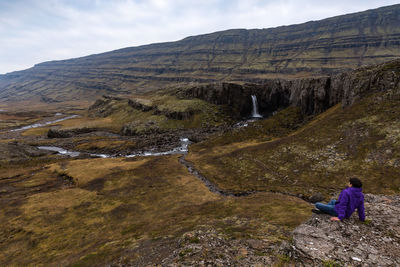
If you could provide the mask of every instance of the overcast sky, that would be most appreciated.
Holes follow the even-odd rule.
[[[326,0],[224,0],[0,0],[0,74],[31,67],[35,64],[45,61],[78,57],[117,49],[131,46],[135,46],[157,42],[174,41],[190,36],[234,28],[266,28],[292,24],[321,19],[333,16],[360,11],[387,5],[397,4],[399,1],[381,0],[377,1],[371,0]]]

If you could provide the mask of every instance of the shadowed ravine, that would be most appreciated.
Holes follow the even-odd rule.
[[[238,197],[247,196],[251,194],[257,193],[262,191],[247,191],[234,193],[222,190],[216,185],[209,180],[204,176],[197,170],[195,168],[192,164],[185,159],[185,157],[187,153],[185,153],[179,158],[179,162],[186,167],[189,172],[194,176],[201,180],[207,187],[211,192],[224,196]]]
[[[185,156],[186,158],[187,153],[183,153],[183,155],[179,158],[179,162],[184,166],[186,167],[189,172],[190,173],[194,176],[201,180],[207,187],[210,191],[211,192],[227,197],[243,197],[258,193],[263,193],[267,192],[277,194],[294,197],[298,198],[307,202],[313,203],[308,198],[294,194],[283,192],[279,192],[271,190],[259,190],[245,191],[235,192],[225,191],[223,190],[213,183],[203,175],[197,170],[195,168],[193,164],[186,160]]]

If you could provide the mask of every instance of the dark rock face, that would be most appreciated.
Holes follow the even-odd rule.
[[[343,107],[349,106],[366,94],[370,92],[395,89],[400,87],[400,60],[396,60],[391,62],[367,68],[363,68],[329,77],[288,80],[278,79],[266,80],[259,84],[246,84],[242,85],[229,83],[213,84],[201,86],[196,86],[188,89],[183,93],[188,97],[196,97],[215,104],[224,104],[230,106],[242,116],[249,116],[252,109],[251,95],[253,94],[257,96],[260,111],[264,113],[269,113],[281,108],[291,105],[299,106],[305,115],[318,114],[324,111],[335,104],[342,103]]]
[[[363,66],[381,63],[398,58],[400,54],[400,4],[387,7],[295,25],[266,29],[257,29],[251,30],[237,29],[190,37],[176,42],[163,43],[122,49],[106,53],[68,60],[45,62],[27,70],[0,76],[0,100],[25,100],[44,96],[55,101],[90,99],[105,94],[115,94],[139,92],[145,92],[158,89],[165,85],[190,82],[205,83],[232,81],[252,82],[257,83],[268,78],[316,77],[335,74]]]
[[[195,111],[193,110],[187,110],[189,111],[179,112],[175,111],[171,112],[166,112],[154,113],[157,114],[162,114],[166,116],[166,117],[170,119],[181,120],[187,120],[191,118],[195,113]]]
[[[192,87],[184,92],[184,97],[193,97],[202,99],[213,104],[220,105],[227,105],[234,108],[236,110],[242,115],[249,113],[251,109],[251,101],[250,96],[255,89],[259,85],[252,85],[248,87],[242,86],[238,84],[228,83],[221,83],[219,84],[208,84],[208,85]]]
[[[50,138],[68,138],[77,135],[82,134],[89,133],[99,130],[96,128],[90,128],[84,127],[86,128],[80,128],[69,130],[64,130],[52,129],[54,128],[48,130],[47,137]]]
[[[340,222],[336,222],[330,221],[330,215],[323,214],[319,215],[313,214],[312,218],[295,229],[293,233],[293,241],[291,245],[287,244],[285,248],[287,253],[291,255],[300,266],[322,266],[329,263],[332,264],[336,263],[342,266],[376,266],[400,266],[400,196],[395,196],[391,197],[366,194],[365,199],[367,222],[362,224],[355,212],[351,218]]]
[[[153,107],[151,106],[146,105],[139,102],[138,101],[129,99],[128,102],[129,105],[135,109],[139,110],[143,112],[145,112],[149,111],[153,109]]]
[[[129,105],[135,109],[139,110],[143,112],[147,112],[153,110],[153,114],[158,115],[165,115],[168,119],[183,120],[190,119],[196,112],[195,110],[177,111],[160,110],[157,106],[152,106],[141,103],[136,100],[129,99],[128,101],[128,105]]]
[[[89,116],[94,117],[106,117],[110,115],[115,111],[112,105],[109,105],[114,102],[125,101],[129,101],[126,99],[120,98],[107,95],[103,95],[101,99],[97,99],[94,104],[91,105],[88,110],[89,114]]]
[[[151,150],[162,151],[166,151],[170,150],[179,146],[181,142],[180,139],[182,137],[188,138],[191,142],[198,142],[202,141],[206,139],[211,135],[216,133],[228,129],[224,126],[206,128],[188,129],[166,130],[162,130],[158,128],[153,128],[149,127],[145,132],[138,133],[135,129],[135,127],[130,127],[129,124],[123,127],[121,131],[121,135],[125,136],[129,136],[130,140],[134,140],[136,144],[135,149],[139,150],[137,151],[126,151],[127,154],[132,154],[139,151],[153,151]],[[102,153],[112,153],[112,151],[96,151]]]
[[[156,107],[154,113],[156,115],[163,115],[170,119],[181,120],[187,120],[189,119],[198,111],[194,110],[177,111],[161,110]]]
[[[104,99],[104,95],[102,99],[97,99],[94,104],[89,107],[88,112],[89,112],[89,116],[96,117],[106,117],[112,113],[112,110],[108,109],[108,104],[113,100],[105,98]]]
[[[68,132],[55,129],[49,129],[47,135],[48,138],[68,138],[72,136],[72,134]]]

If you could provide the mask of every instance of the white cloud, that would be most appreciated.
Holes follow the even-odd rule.
[[[0,73],[23,69],[30,67],[34,64],[49,60],[63,59],[88,55],[130,46],[134,46],[156,42],[173,41],[189,36],[233,28],[265,28],[304,22],[367,9],[396,3],[396,1],[369,1],[365,0],[349,1],[340,0],[334,1],[309,0],[299,1],[289,0],[283,1],[241,0],[146,0],[95,0],[20,0],[8,1],[0,0]]]

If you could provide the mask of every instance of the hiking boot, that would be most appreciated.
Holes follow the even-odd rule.
[[[323,212],[321,210],[317,209],[312,209],[312,212],[316,214],[323,214]]]

